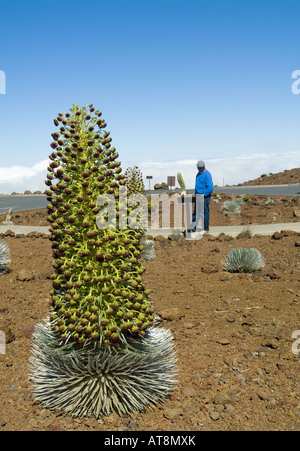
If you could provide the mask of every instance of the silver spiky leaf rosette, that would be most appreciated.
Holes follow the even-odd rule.
[[[33,338],[33,356],[30,360],[31,368],[30,378],[33,383],[33,394],[36,400],[42,403],[45,408],[66,413],[75,417],[95,417],[106,416],[114,411],[121,416],[136,411],[144,411],[146,407],[157,404],[173,391],[177,382],[174,378],[177,372],[176,367],[176,359],[171,331],[156,327],[152,327],[149,331],[146,338],[139,340],[133,340],[124,348],[116,350],[109,347],[90,350],[86,347],[76,348],[71,343],[62,345],[59,337],[51,328],[48,320],[43,324],[37,324]]]
[[[10,256],[10,251],[8,246],[3,242],[1,238],[0,239],[0,275],[3,274],[4,274],[8,271],[7,266],[11,261]]]
[[[143,243],[143,249],[141,253],[141,260],[148,261],[152,261],[156,258],[155,257],[154,240],[145,239]]]

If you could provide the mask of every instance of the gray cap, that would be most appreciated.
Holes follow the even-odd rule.
[[[200,168],[205,168],[205,164],[204,161],[200,160],[197,162],[197,167]]]

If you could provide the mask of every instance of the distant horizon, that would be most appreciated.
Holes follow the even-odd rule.
[[[274,174],[294,169],[300,168],[300,151],[298,152],[289,152],[281,154],[265,154],[243,155],[237,156],[233,158],[222,158],[208,159],[205,161],[206,167],[212,174],[214,185],[219,187],[228,186],[235,186],[258,178],[263,174]],[[32,192],[39,191],[43,193],[46,189],[45,183],[49,159],[40,162],[31,167],[13,166],[9,168],[0,167],[0,193],[5,194],[10,194],[14,192],[22,194],[27,190]],[[150,185],[152,190],[156,183],[167,183],[167,176],[175,176],[176,184],[175,186],[179,187],[177,179],[177,175],[180,171],[184,179],[187,189],[194,189],[194,182],[196,174],[196,164],[198,160],[185,159],[176,161],[161,161],[155,162],[151,161],[137,162],[131,164],[125,163],[121,164],[124,173],[127,167],[138,166],[142,173],[145,187],[145,189],[149,189],[149,182],[146,178],[147,175],[153,175]]]

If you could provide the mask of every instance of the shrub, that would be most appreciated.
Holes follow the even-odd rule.
[[[230,272],[240,272],[244,273],[253,272],[262,269],[264,266],[264,259],[261,253],[257,249],[251,248],[237,248],[229,251],[223,264],[223,270]]]
[[[267,205],[275,205],[276,203],[273,198],[268,198],[266,202],[264,203]]]
[[[238,198],[242,200],[235,199],[230,201],[225,201],[221,209],[222,212],[226,211],[232,213],[232,214],[236,214],[240,213],[240,207],[243,201],[241,198]]]

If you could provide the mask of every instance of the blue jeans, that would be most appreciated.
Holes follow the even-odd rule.
[[[205,231],[209,231],[210,210],[210,203],[211,195],[207,195],[209,196],[204,196],[204,229]],[[195,202],[192,219],[194,223],[196,220],[196,204]],[[194,227],[197,227],[197,223],[196,226]]]

